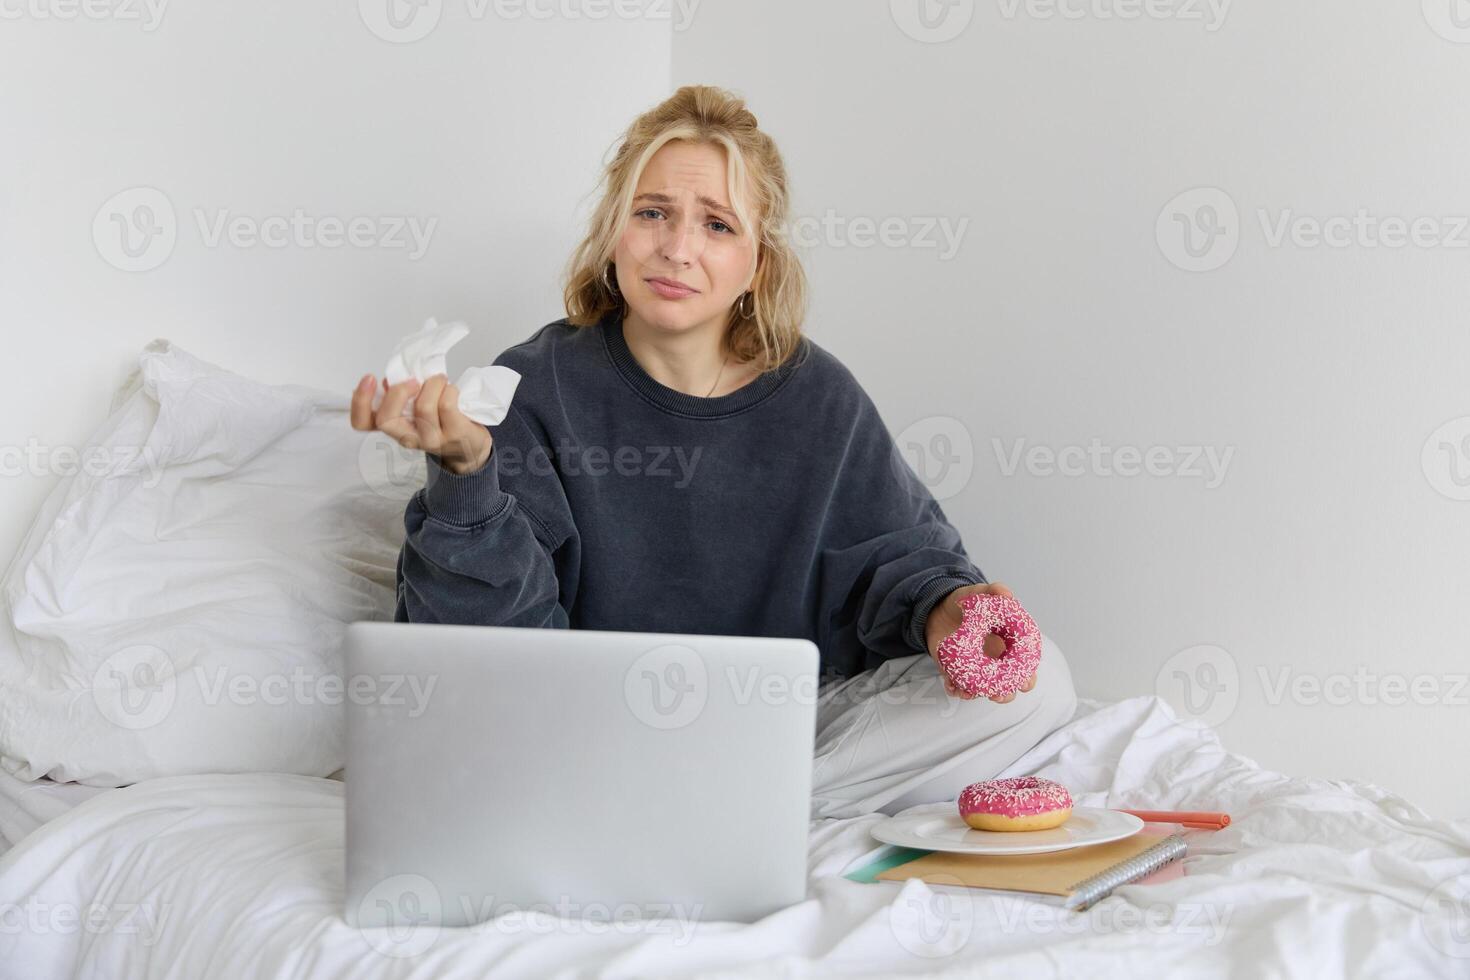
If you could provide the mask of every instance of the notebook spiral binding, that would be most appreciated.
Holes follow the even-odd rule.
[[[1137,880],[1185,855],[1188,848],[1183,837],[1176,834],[1165,838],[1145,851],[1074,885],[1065,903],[1065,907],[1072,910],[1081,911],[1107,896],[1117,887]]]

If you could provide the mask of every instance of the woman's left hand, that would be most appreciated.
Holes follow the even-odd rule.
[[[963,624],[963,609],[958,601],[971,594],[991,594],[1014,598],[1008,587],[1000,582],[958,587],[933,606],[927,619],[925,629],[928,652],[934,659],[944,680],[946,691],[950,696],[964,700],[972,700],[979,695],[970,695],[957,688],[939,663],[937,652],[941,642]],[[985,638],[984,649],[985,655],[997,658],[1004,655],[1005,643],[998,635],[990,634]],[[1021,687],[1021,692],[1028,692],[1034,688],[1037,679],[1034,672]],[[1015,694],[990,697],[995,703],[1007,703],[1015,699]]]

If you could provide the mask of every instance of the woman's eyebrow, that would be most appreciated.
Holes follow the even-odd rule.
[[[667,205],[672,205],[676,203],[671,196],[660,193],[653,192],[642,194],[635,198],[635,202],[644,201]],[[711,210],[725,215],[731,218],[737,217],[733,211],[711,198],[701,195],[696,199]]]

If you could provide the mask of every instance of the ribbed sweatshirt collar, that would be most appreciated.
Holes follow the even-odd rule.
[[[623,310],[618,306],[604,315],[598,326],[615,369],[630,386],[650,403],[672,414],[689,417],[708,418],[724,418],[752,408],[779,390],[796,370],[801,359],[800,351],[774,371],[763,372],[757,378],[727,395],[708,398],[692,395],[667,387],[650,376],[637,361],[627,344],[623,331]]]

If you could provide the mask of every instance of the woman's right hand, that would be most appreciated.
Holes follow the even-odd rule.
[[[413,378],[390,386],[384,379],[386,393],[376,412],[371,404],[379,380],[373,375],[364,375],[352,396],[350,414],[352,428],[361,431],[382,431],[407,449],[418,449],[437,455],[446,469],[458,475],[465,475],[483,468],[491,453],[493,440],[487,427],[463,414],[458,408],[459,390],[442,374],[435,374],[422,384]],[[416,396],[413,416],[403,416],[403,407],[409,398]]]

